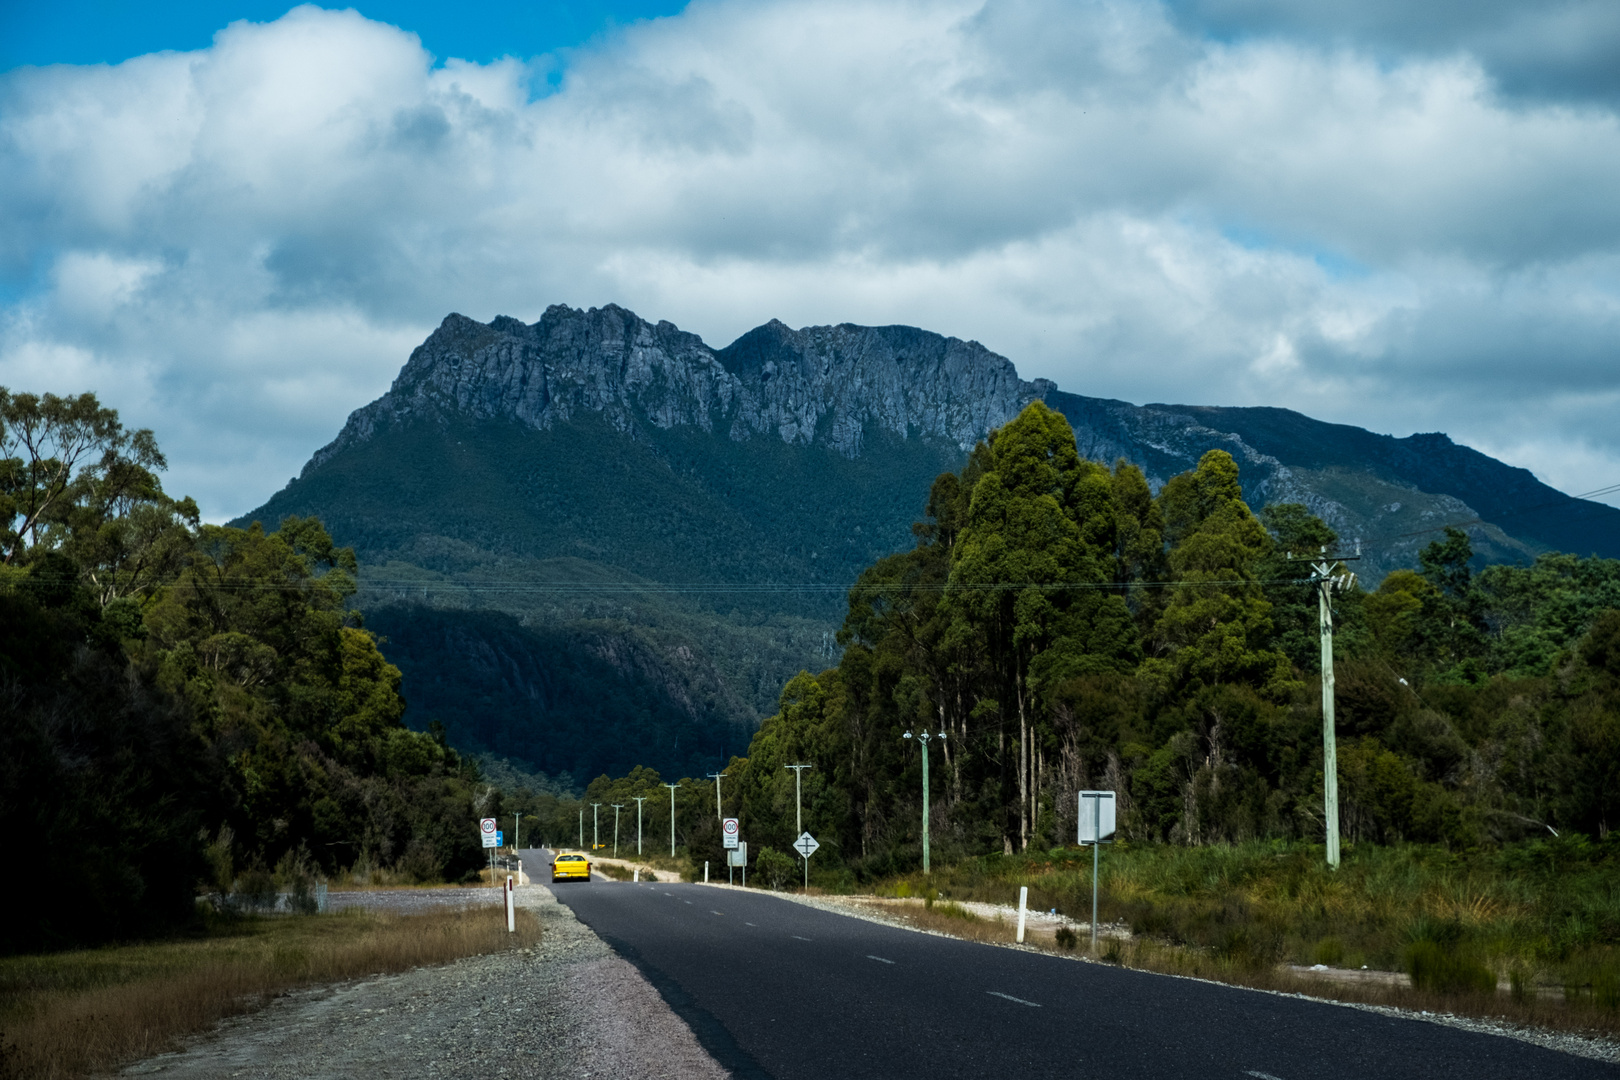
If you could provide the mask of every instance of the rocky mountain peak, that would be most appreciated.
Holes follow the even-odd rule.
[[[875,427],[902,436],[945,440],[964,449],[1054,387],[1047,380],[1022,381],[1011,362],[979,345],[909,327],[820,326],[795,330],[774,319],[718,351],[666,320],[654,324],[617,305],[581,310],[553,304],[533,325],[502,315],[485,324],[453,312],[412,354],[387,394],[352,414],[338,438],[313,456],[305,472],[390,425],[433,418],[509,419],[541,430],[583,413],[597,413],[631,436],[648,425],[665,430],[686,424],[740,441],[771,436],[792,444],[822,443],[850,458],[860,455],[867,430]]]

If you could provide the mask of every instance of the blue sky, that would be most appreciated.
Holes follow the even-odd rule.
[[[152,51],[205,49],[220,28],[238,19],[267,23],[285,14],[290,4],[268,0],[223,3],[187,1],[143,4],[109,0],[13,0],[0,6],[0,71],[21,65],[116,63]],[[636,20],[679,13],[684,2],[578,2],[483,3],[472,0],[455,4],[383,0],[353,5],[364,17],[415,31],[425,48],[437,56],[487,62],[506,56],[532,57],[579,45],[593,37]]]
[[[700,0],[687,5],[132,4],[0,5],[0,386],[63,393],[92,389],[133,423],[154,428],[172,463],[167,483],[220,520],[260,504],[359,408],[384,391],[412,349],[450,312],[535,319],[551,304],[624,306],[724,344],[761,322],[910,324],[980,342],[1071,392],[1140,401],[1280,406],[1397,435],[1440,430],[1574,493],[1620,481],[1620,20],[1614,0]]]

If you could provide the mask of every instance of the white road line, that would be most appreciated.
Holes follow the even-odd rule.
[[[688,900],[683,902],[689,905],[693,904],[692,903],[692,902]]]
[[[711,913],[723,916],[724,913],[711,909]]]
[[[812,939],[798,935],[790,935],[798,940],[807,941],[811,941]]]
[[[1246,1075],[1257,1078],[1257,1080],[1279,1080],[1281,1079],[1271,1074],[1255,1070],[1247,1070]]]
[[[1037,1003],[1029,1001],[1003,993],[996,991],[987,991],[987,994],[1017,1003],[1031,1007],[1042,1007]]]
[[[745,922],[745,925],[757,928],[757,924],[754,924],[750,922]]]
[[[870,954],[867,954],[867,958],[876,961],[891,965],[895,964],[895,961],[874,955]]]

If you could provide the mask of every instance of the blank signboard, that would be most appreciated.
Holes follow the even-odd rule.
[[[1100,839],[1104,843],[1110,842],[1116,830],[1116,799],[1114,791],[1080,791],[1078,798],[1078,843],[1085,845],[1095,843]]]

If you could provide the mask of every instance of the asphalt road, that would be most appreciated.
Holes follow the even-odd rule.
[[[558,898],[600,937],[642,972],[718,1061],[740,1077],[816,1080],[838,1077],[979,1077],[1143,1080],[1184,1077],[1266,1080],[1372,1080],[1376,1078],[1562,1079],[1620,1076],[1620,1068],[1504,1038],[1320,1003],[927,935],[814,909],[767,894],[672,883],[638,884],[594,880],[553,886]],[[544,882],[549,853],[527,851],[529,872]]]

